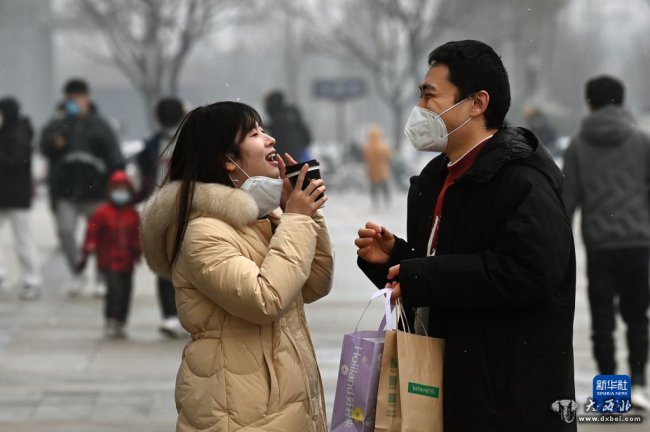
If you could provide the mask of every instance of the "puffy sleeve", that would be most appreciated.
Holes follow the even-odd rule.
[[[332,242],[322,213],[319,209],[313,218],[317,226],[316,230],[317,234],[315,254],[313,259],[309,276],[302,290],[303,299],[305,303],[311,303],[327,295],[331,291],[332,284],[334,261],[334,254]]]
[[[274,321],[293,304],[305,285],[311,272],[318,238],[318,224],[311,217],[295,214],[283,214],[281,220],[270,242],[268,251],[260,266],[242,253],[240,234],[225,222],[210,218],[198,218],[189,223],[176,266],[176,271],[183,272],[183,276],[199,291],[231,314],[245,320],[259,324],[264,324]]]

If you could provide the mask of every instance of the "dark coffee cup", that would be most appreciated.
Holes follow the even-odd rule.
[[[300,173],[301,168],[307,163],[309,167],[302,185],[303,190],[309,185],[312,180],[320,179],[321,178],[319,169],[320,165],[318,161],[314,159],[308,161],[299,163],[292,165],[286,167],[286,176],[289,180],[293,188],[295,188],[298,177]],[[322,198],[325,194],[322,194],[315,199],[318,200]]]

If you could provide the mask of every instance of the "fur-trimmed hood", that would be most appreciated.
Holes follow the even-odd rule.
[[[142,245],[145,258],[150,267],[154,272],[171,279],[173,242],[177,224],[177,198],[180,186],[180,182],[175,181],[165,185],[151,196],[147,201],[143,210],[141,224]],[[202,183],[196,182],[194,196],[191,206],[191,219],[199,217],[210,217],[219,219],[235,227],[249,225],[257,220],[258,208],[252,197],[245,191],[219,184]]]

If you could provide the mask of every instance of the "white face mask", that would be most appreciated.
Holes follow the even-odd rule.
[[[249,178],[239,187],[250,194],[258,206],[258,218],[262,218],[280,206],[281,197],[283,188],[283,180],[279,178],[278,179],[262,176],[255,176],[251,177],[229,157],[228,158],[234,164]]]
[[[131,195],[128,191],[124,190],[117,189],[112,191],[111,191],[109,195],[111,202],[119,206],[123,206],[127,204],[131,201]]]
[[[416,150],[421,151],[425,151],[444,152],[447,146],[449,136],[467,124],[472,119],[470,117],[454,130],[448,133],[446,125],[441,116],[470,98],[468,97],[453,105],[439,114],[417,106],[414,107],[407,121],[404,131],[405,134]]]

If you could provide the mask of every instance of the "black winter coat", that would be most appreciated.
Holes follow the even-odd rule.
[[[575,400],[572,340],[575,297],[575,251],[570,223],[561,200],[561,174],[548,153],[531,132],[522,128],[503,128],[488,141],[467,173],[446,191],[436,256],[425,257],[436,201],[447,174],[448,157],[441,155],[430,162],[418,176],[412,178],[408,198],[407,240],[398,239],[389,263],[384,266],[370,264],[360,259],[359,266],[379,288],[385,286],[388,267],[400,263],[400,279],[403,301],[407,308],[431,306],[429,329],[430,335],[446,338],[443,388],[444,429],[451,432],[506,431],[576,431],[576,422],[566,423],[550,407],[556,400]]]
[[[30,139],[22,129],[18,128],[4,130],[0,128],[0,210],[7,209],[25,209],[31,206],[33,188],[31,171],[32,161],[32,148]]]
[[[51,194],[57,198],[65,198],[77,202],[104,200],[109,177],[113,171],[124,168],[125,161],[116,137],[108,123],[94,111],[86,117],[67,116],[63,118],[53,120],[44,128],[41,139],[41,150],[48,159],[50,172],[49,178]],[[56,145],[56,135],[63,137],[65,144],[61,148]]]

